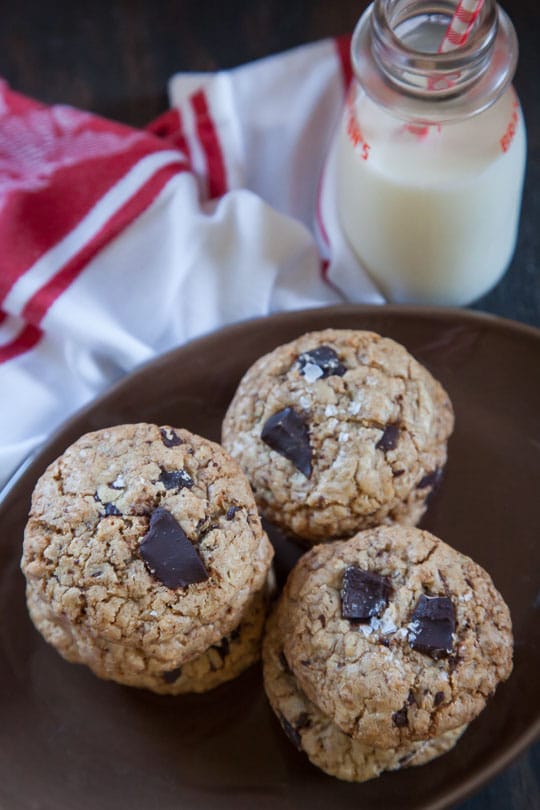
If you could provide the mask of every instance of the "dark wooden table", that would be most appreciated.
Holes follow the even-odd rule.
[[[178,70],[204,71],[226,68],[313,40],[351,31],[366,2],[354,0],[230,0],[226,3],[209,0],[53,0],[22,0],[3,4],[0,31],[0,73],[15,89],[47,102],[69,103],[136,126],[144,125],[167,109],[166,82]],[[475,304],[476,308],[540,327],[540,281],[539,277],[540,215],[540,98],[537,81],[540,75],[540,9],[536,0],[507,0],[505,7],[514,21],[521,47],[520,62],[515,82],[524,110],[528,130],[529,158],[518,247],[510,271],[493,291]],[[537,810],[540,806],[540,744],[535,745],[477,795],[460,805],[460,810]]]

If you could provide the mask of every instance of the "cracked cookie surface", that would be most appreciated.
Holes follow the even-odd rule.
[[[36,485],[25,535],[21,565],[27,581],[27,598],[33,621],[45,637],[69,660],[85,663],[108,679],[129,671],[134,681],[144,682],[152,671],[170,671],[196,658],[237,628],[253,595],[263,587],[274,553],[261,525],[250,488],[238,465],[218,445],[182,429],[136,424],[118,426],[84,435],[51,464]],[[184,587],[168,588],[141,555],[141,543],[149,532],[150,518],[158,510],[165,511],[185,535],[206,571],[205,579]]]
[[[312,763],[327,773],[343,780],[362,782],[377,777],[383,772],[424,764],[450,750],[465,731],[465,725],[429,740],[399,744],[395,748],[382,749],[367,745],[347,735],[306,696],[299,686],[283,652],[283,641],[279,630],[281,605],[278,605],[267,624],[263,649],[263,669],[265,689],[269,700],[286,734],[297,749],[305,752]]]
[[[262,635],[269,603],[275,588],[274,576],[271,570],[263,588],[252,595],[246,605],[239,625],[200,655],[186,663],[170,668],[164,668],[164,661],[147,656],[144,649],[137,650],[94,637],[91,643],[82,646],[81,641],[62,647],[63,656],[75,663],[85,662],[99,678],[114,680],[125,685],[148,689],[159,694],[177,695],[194,692],[201,694],[231,680],[260,659]],[[46,603],[33,593],[28,598],[29,612],[40,632],[47,638],[54,638],[58,626]],[[145,659],[146,665],[143,670],[133,664],[138,656]]]
[[[513,642],[509,610],[488,574],[473,561],[425,531],[407,527],[385,526],[361,532],[349,540],[315,547],[306,553],[292,570],[284,590],[281,629],[286,657],[305,695],[348,734],[378,748],[393,748],[408,741],[437,737],[447,731],[467,723],[479,714],[499,682],[508,678],[512,668]],[[362,620],[343,619],[344,576],[351,567],[383,579],[389,586],[387,598],[378,601],[370,618]],[[418,619],[419,606],[427,597],[451,607],[455,623],[449,630],[445,618]],[[449,632],[443,650],[430,649],[426,639],[441,631],[441,627]]]
[[[223,446],[237,459],[251,482],[261,513],[284,530],[312,542],[351,535],[362,529],[385,523],[417,524],[425,510],[428,496],[441,477],[447,454],[446,445],[454,424],[452,405],[445,390],[400,344],[371,332],[330,329],[306,334],[260,358],[244,375],[225,417],[222,434]]]

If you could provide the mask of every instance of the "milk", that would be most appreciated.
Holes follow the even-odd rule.
[[[338,137],[337,150],[337,182],[339,215],[345,233],[358,258],[391,301],[446,305],[464,305],[484,294],[497,283],[508,267],[515,249],[526,154],[525,126],[516,93],[510,87],[490,109],[463,121],[425,128],[409,126],[370,100],[362,88],[357,88],[349,102]]]

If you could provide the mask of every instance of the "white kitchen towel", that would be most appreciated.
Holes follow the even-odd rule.
[[[349,39],[323,41],[228,71],[211,74],[179,74],[170,81],[171,109],[143,132],[63,105],[48,107],[17,94],[2,82],[0,91],[0,482],[69,414],[135,366],[168,349],[224,324],[280,310],[319,306],[348,300],[381,303],[382,297],[354,259],[340,233],[330,193],[321,198],[322,173],[350,80]]]

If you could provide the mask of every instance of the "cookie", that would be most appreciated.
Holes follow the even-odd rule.
[[[32,619],[45,638],[70,660],[86,664],[102,676],[144,687],[157,673],[170,672],[192,661],[225,638],[242,622],[253,596],[263,588],[271,563],[273,550],[261,526],[249,485],[237,464],[216,444],[181,429],[138,424],[117,426],[83,436],[47,469],[36,485],[24,538],[22,566],[27,582],[27,597]]]
[[[250,597],[239,625],[200,655],[184,664],[171,669],[165,669],[163,662],[158,659],[148,658],[146,669],[142,672],[132,666],[132,657],[138,653],[144,657],[144,650],[133,650],[127,655],[124,646],[94,638],[83,655],[84,661],[98,677],[114,680],[125,685],[148,689],[159,694],[176,695],[193,692],[200,693],[208,691],[238,676],[260,659],[262,635],[269,603],[275,588],[274,576],[271,569],[264,587]],[[55,632],[55,621],[48,618],[49,612],[44,602],[32,594],[28,600],[29,613],[45,637],[50,638]],[[80,646],[71,645],[63,650],[64,657],[76,663],[81,660]]]
[[[447,456],[447,442],[455,421],[449,397],[439,383],[398,343],[370,332],[332,329],[307,334],[259,359],[245,374],[230,405],[223,423],[222,442],[230,454],[238,460],[252,485],[261,514],[287,532],[312,542],[349,536],[362,529],[387,523],[415,525],[425,512],[428,497],[440,481]]]
[[[408,527],[385,526],[365,531],[348,540],[317,546],[306,553],[292,570],[284,590],[284,618],[282,622],[285,655],[303,692],[346,733],[373,747],[391,749],[412,741],[436,737],[470,722],[480,713],[499,682],[507,680],[512,668],[513,641],[509,610],[487,574],[479,565],[429,533]]]
[[[271,705],[288,737],[298,750],[304,751],[313,764],[328,774],[343,780],[361,782],[377,777],[383,772],[424,764],[450,750],[465,731],[466,726],[451,730],[434,739],[399,744],[393,748],[385,749],[375,748],[347,735],[306,696],[299,686],[283,652],[283,643],[279,630],[279,606],[268,621],[263,650],[263,669],[265,690]]]

